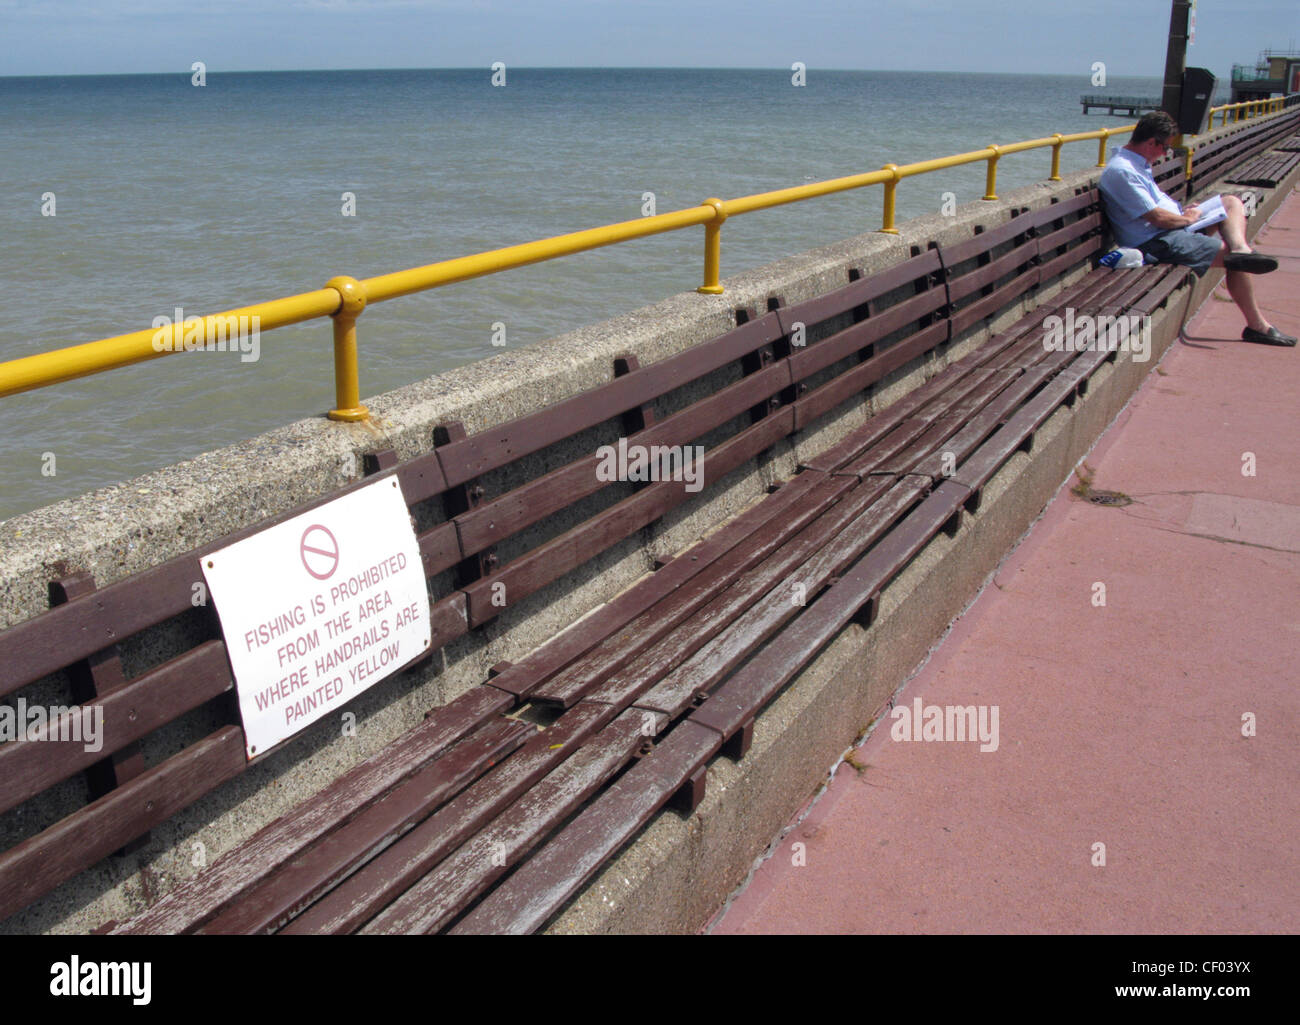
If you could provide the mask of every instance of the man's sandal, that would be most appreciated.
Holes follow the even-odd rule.
[[[1256,274],[1268,273],[1277,269],[1278,265],[1276,258],[1253,252],[1245,253],[1230,253],[1224,254],[1223,261],[1224,269]]]
[[[1262,344],[1293,347],[1297,345],[1297,339],[1281,332],[1275,326],[1271,326],[1266,333],[1248,327],[1243,330],[1242,337],[1244,341]]]

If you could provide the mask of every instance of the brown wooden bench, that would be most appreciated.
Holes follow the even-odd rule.
[[[891,529],[907,509],[923,510],[932,478],[915,480],[894,436],[883,448],[902,461],[891,471],[874,466],[849,473],[807,469],[761,505],[774,505],[787,489],[797,491],[799,519],[788,524],[790,501],[760,529],[728,550],[748,572],[719,575],[726,587],[707,589],[704,579],[647,609],[638,621],[576,659],[530,695],[571,709],[566,715],[640,711],[661,729],[659,716],[676,721],[670,732],[591,807],[561,835],[575,838],[564,849],[594,869],[616,850],[592,833],[592,821],[607,827],[611,806],[617,810],[620,844],[677,793],[689,808],[700,799],[704,762],[725,745],[736,756],[744,753],[752,716],[710,736],[691,727],[708,709],[720,707],[707,692],[768,638],[785,644],[781,628],[798,613],[785,590],[793,570],[809,595],[814,595],[879,537],[896,537]],[[484,870],[485,855],[508,834],[516,841],[507,854],[510,867],[579,803],[575,801],[527,836],[520,837],[514,824],[528,816],[521,810],[488,828],[365,925],[366,931],[434,931],[451,923],[469,898],[484,892],[508,867]],[[508,930],[541,925],[584,879],[565,872],[570,884],[558,897],[546,878],[557,855],[548,844],[452,931]],[[929,390],[936,420],[945,412],[954,423],[980,404],[975,394],[997,395],[996,384],[1021,376],[1010,364],[982,373],[973,371],[999,353],[980,351],[979,358],[942,375]],[[1122,297],[1143,294],[1139,284],[1184,279],[1180,268],[1104,275],[1069,294],[1086,309],[1104,309],[1103,291]],[[371,912],[372,904],[350,921],[345,916],[360,895],[382,897],[382,883],[402,861],[375,868],[370,891],[338,896],[333,918],[303,921],[303,931],[355,925]],[[829,354],[843,354],[847,337],[863,356],[874,339],[859,323],[821,342]],[[1039,334],[1020,330],[1018,348],[1000,354],[1031,366],[1044,355]],[[932,263],[910,261],[882,284],[910,283],[919,297],[928,290],[919,272],[931,273]],[[863,289],[849,286],[834,303],[815,302],[826,317],[862,307]],[[1058,367],[1049,367],[1021,394],[1004,394],[989,423],[994,426]],[[657,766],[630,813],[620,806],[626,787],[652,761]],[[952,256],[977,258],[1026,229],[1023,223]],[[569,655],[593,637],[585,623],[556,639]],[[932,307],[913,298],[897,318],[876,321],[884,329]],[[816,316],[810,304],[782,312],[792,327]],[[1057,402],[1068,401],[1087,376],[1076,374]],[[1024,270],[1019,243],[1001,266]],[[1094,210],[1076,234],[1095,238]],[[925,541],[944,525],[923,514],[929,530],[918,535]],[[977,289],[999,276],[972,271]],[[703,709],[684,721],[679,718],[703,699]],[[927,452],[909,433],[915,459]],[[1024,282],[1008,281],[1005,287],[1020,291]],[[917,321],[913,336],[929,329]],[[975,289],[953,289],[964,297]],[[930,432],[931,445],[944,440]]]
[[[1071,400],[1106,354],[1047,354],[1040,339],[1044,311],[1069,306],[1119,312],[1163,303],[1184,276],[1178,268],[1092,273],[874,417],[771,494],[515,664],[498,664],[493,675],[158,901],[120,932],[422,931],[503,921],[495,908],[533,907],[507,928],[537,927],[556,911],[555,889],[537,885],[551,863],[591,867],[563,872],[565,895],[613,852],[605,840],[579,852],[591,809],[613,809],[620,843],[676,793],[690,806],[700,800],[704,763],[721,748],[742,755],[753,716],[849,618],[869,615],[877,593],[916,550],[976,503],[981,485],[1058,405]],[[965,332],[1092,260],[1101,245],[1096,190],[1041,210],[1024,212],[962,244],[933,248],[809,303],[742,314],[734,331],[645,368],[623,358],[609,384],[472,436],[453,423],[438,432],[434,451],[397,466],[386,453],[369,461],[375,475],[396,474],[414,515],[426,574],[434,582],[433,647],[474,631],[696,497],[785,437],[812,427],[922,354],[944,352]],[[59,670],[82,663],[105,713],[105,751],[92,760],[73,745],[6,745],[0,752],[7,806],[13,808],[112,755],[117,775],[88,803],[0,854],[0,919],[11,914],[275,752],[246,761],[224,646],[211,611],[190,606],[199,558],[239,534],[100,591],[79,592],[72,576],[63,585],[67,602],[0,635],[1,694],[13,694]],[[594,446],[623,438],[641,445],[706,445],[703,491],[693,495],[680,481],[609,483],[596,480]],[[128,681],[112,666],[114,644],[173,618],[186,624],[193,646]],[[145,769],[133,744],[200,709],[213,727],[155,766]],[[582,453],[518,484],[518,462],[571,443]],[[505,714],[522,705],[559,712],[543,729]],[[751,667],[760,659],[778,660],[780,673],[760,678]],[[703,399],[683,398],[700,381],[712,382]],[[803,605],[786,592],[797,568]],[[935,463],[947,453],[957,461],[954,475]],[[577,524],[551,527],[560,512]],[[483,897],[508,872],[507,886]]]
[[[1234,184],[1275,188],[1300,164],[1300,151],[1281,151],[1265,153],[1252,159],[1225,176],[1224,181]]]
[[[774,588],[697,656],[639,698],[634,707],[685,719],[532,858],[453,926],[451,932],[523,932],[539,928],[667,802],[684,789],[697,801],[707,761],[723,749],[743,754],[754,717],[852,619],[869,623],[881,589],[928,541],[978,501],[979,488],[1014,451],[1032,443],[1033,432],[1060,404],[1072,402],[1096,368],[1113,353],[1046,353],[1042,344],[1041,317],[1072,303],[1089,312],[1124,311],[1154,286],[1172,283],[1161,299],[1144,299],[1144,308],[1154,308],[1188,274],[1184,268],[1165,267],[1090,275],[929,382],[816,460],[794,480],[813,477],[818,488],[838,479],[849,487],[834,508],[856,516],[851,529],[831,531],[832,541],[812,563],[802,563],[797,578],[822,594],[795,618],[781,607],[786,596]],[[844,572],[850,536],[861,543],[866,555]],[[752,656],[734,675],[727,654],[743,645]],[[611,695],[603,687],[583,698],[579,705]],[[943,456],[954,455],[956,471],[945,477]],[[788,570],[772,579],[790,581]]]
[[[1193,150],[1191,195],[1202,194],[1228,171],[1252,157],[1269,149],[1295,132],[1300,122],[1300,110],[1294,110],[1284,115],[1243,122],[1232,130],[1210,141],[1194,145]]]

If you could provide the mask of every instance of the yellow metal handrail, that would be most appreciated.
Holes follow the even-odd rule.
[[[1285,108],[1285,97],[1272,97],[1257,100],[1243,101],[1233,104],[1227,104],[1216,107],[1211,107],[1208,127],[1214,127],[1214,118],[1216,114],[1222,113],[1221,126],[1229,123],[1229,114],[1233,115],[1231,120],[1235,123],[1247,118],[1282,112]]]
[[[1035,139],[902,165],[887,164],[880,170],[726,200],[711,198],[695,207],[593,228],[359,280],[344,276],[331,279],[322,289],[156,328],[104,339],[0,363],[0,397],[26,391],[144,361],[186,348],[201,325],[203,339],[224,338],[229,325],[247,317],[261,331],[327,316],[333,320],[336,391],[336,408],[328,414],[333,420],[358,421],[369,415],[358,397],[356,319],[371,304],[449,284],[634,239],[700,225],[705,227],[704,281],[697,292],[719,295],[723,290],[719,283],[721,224],[730,217],[875,184],[884,185],[881,232],[895,234],[896,188],[901,179],[982,161],[987,164],[985,200],[996,200],[996,169],[1001,156],[1047,147],[1052,149],[1050,181],[1060,181],[1060,150],[1065,143],[1098,139],[1098,168],[1105,165],[1107,140],[1135,128],[1131,125]],[[1281,101],[1259,100],[1213,108],[1211,113],[1247,110],[1247,117],[1281,110]]]

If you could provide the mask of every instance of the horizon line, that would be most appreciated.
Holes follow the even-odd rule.
[[[787,74],[791,71],[786,67],[760,66],[645,65],[507,65],[507,71],[619,71],[624,70],[655,71],[759,71]],[[216,69],[205,67],[206,75],[296,74],[422,71],[429,72],[452,71],[491,71],[491,65],[476,65],[425,67],[414,66],[396,67],[271,68],[263,69]],[[984,75],[1008,77],[1046,77],[1067,78],[1080,76],[1056,73],[958,70],[872,68],[825,68],[813,67],[806,70],[821,73],[870,73],[948,75]],[[174,75],[189,77],[193,69],[187,66],[183,69],[163,71],[96,72],[0,73],[0,79],[47,78],[151,77]],[[1162,73],[1154,72],[1147,74],[1110,74],[1116,78],[1162,78]]]

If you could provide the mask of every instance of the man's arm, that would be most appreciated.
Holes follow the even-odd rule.
[[[1140,216],[1146,221],[1154,227],[1164,231],[1187,227],[1200,219],[1200,211],[1197,206],[1193,205],[1184,208],[1182,213],[1175,213],[1161,207],[1155,207]]]

